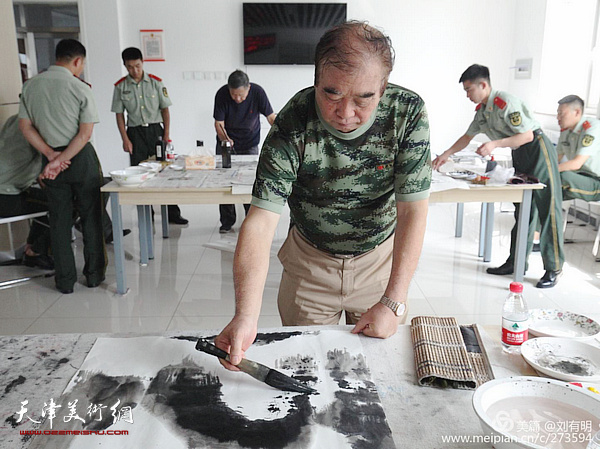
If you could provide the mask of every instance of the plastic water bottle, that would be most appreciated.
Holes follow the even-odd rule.
[[[504,351],[511,353],[520,352],[520,345],[528,339],[529,317],[529,310],[522,294],[523,288],[523,284],[513,281],[510,285],[510,292],[504,303],[502,313],[502,344]]]
[[[166,160],[169,161],[173,161],[175,158],[175,153],[174,146],[172,142],[173,141],[169,139],[166,148]]]
[[[157,141],[155,142],[156,156],[156,160],[159,161],[163,161],[165,160],[165,156],[166,142],[163,141],[162,136],[159,136]]]
[[[591,439],[588,443],[586,449],[600,449],[600,431],[598,431]]]

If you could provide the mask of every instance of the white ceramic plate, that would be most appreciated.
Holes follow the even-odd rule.
[[[569,381],[600,382],[600,349],[580,341],[566,338],[540,337],[528,340],[521,345],[521,354],[534,369],[543,374],[560,380]]]
[[[162,164],[158,162],[142,162],[138,165],[143,167],[148,168],[151,172],[156,173],[160,172],[162,168]]]
[[[533,309],[530,313],[531,319],[529,329],[529,333],[534,336],[541,337],[564,337],[580,339],[586,339],[591,338],[600,334],[600,324],[592,319],[583,315],[578,314],[558,309]]]
[[[480,420],[484,434],[496,436],[494,446],[497,449],[530,448],[562,448],[563,442],[556,440],[551,443],[553,433],[567,422],[584,422],[591,421],[593,432],[597,430],[600,423],[600,402],[595,394],[564,382],[545,378],[521,376],[521,377],[500,378],[485,383],[476,390],[473,396],[473,407]],[[523,422],[537,422],[539,426],[522,426]],[[510,436],[525,439],[520,441],[509,441]],[[542,444],[544,434],[549,443]],[[582,442],[578,447],[585,447],[586,442]],[[587,430],[586,438],[591,436]],[[544,417],[546,422],[539,422]]]
[[[476,178],[478,176],[474,174],[469,172],[463,171],[453,171],[447,173],[448,175],[449,176],[455,179],[471,180]]]

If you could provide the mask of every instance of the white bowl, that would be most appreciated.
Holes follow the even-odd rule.
[[[136,186],[140,184],[154,175],[148,168],[137,166],[133,166],[120,170],[116,170],[109,173],[113,180],[115,180],[119,185],[124,186]]]
[[[565,447],[566,435],[561,436],[561,428],[563,434],[568,432],[571,439],[581,439],[575,447],[585,447],[587,440],[597,431],[600,424],[600,401],[597,395],[577,386],[552,379],[522,376],[496,379],[485,383],[476,390],[473,396],[473,407],[480,420],[484,433],[496,449],[533,448],[537,449]],[[575,432],[572,427],[565,429],[565,423],[582,422],[592,422],[589,430],[582,429]],[[582,432],[583,436],[574,436]]]

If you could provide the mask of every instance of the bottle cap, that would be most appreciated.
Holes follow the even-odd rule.
[[[510,291],[516,293],[522,293],[523,289],[523,285],[521,283],[517,282],[512,282],[510,285]]]

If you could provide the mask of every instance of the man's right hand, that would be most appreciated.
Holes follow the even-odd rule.
[[[239,364],[243,357],[245,352],[255,340],[257,332],[257,325],[256,321],[250,318],[240,317],[235,316],[232,320],[214,340],[216,346],[229,353],[230,363],[224,360],[220,359],[221,364],[226,368],[233,371],[240,371],[235,365]]]
[[[124,141],[123,142],[123,149],[124,151],[130,153],[128,154],[132,154],[133,148],[132,142],[128,139]]]
[[[450,154],[447,154],[447,152],[445,152],[435,158],[432,163],[432,168],[435,170],[439,170],[440,167],[446,163],[449,158]]]

